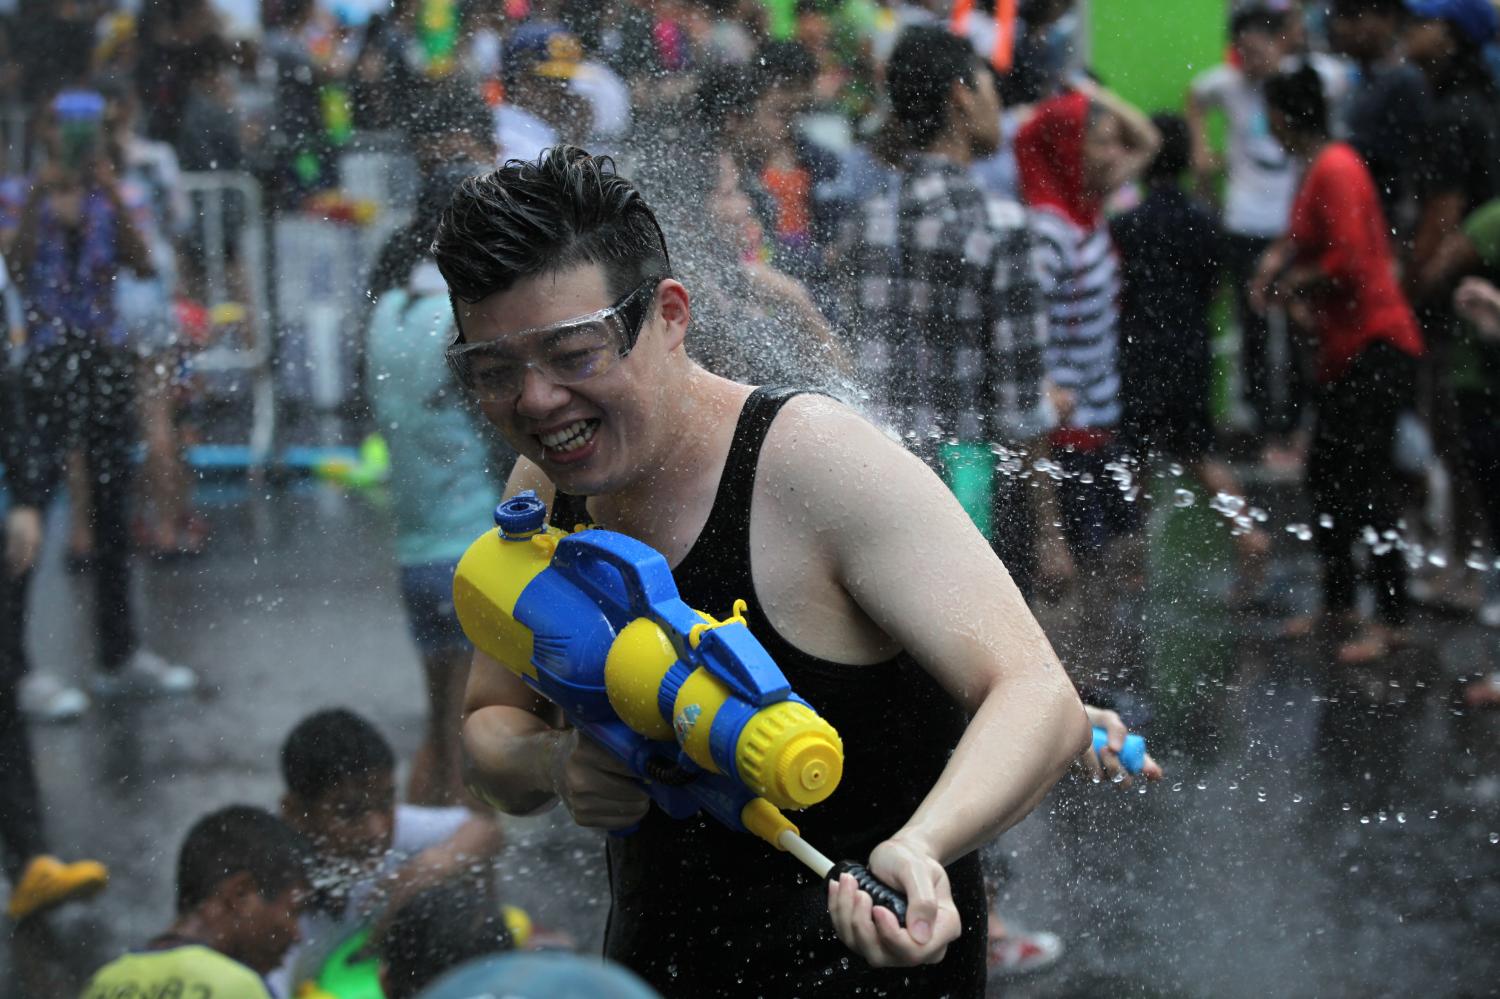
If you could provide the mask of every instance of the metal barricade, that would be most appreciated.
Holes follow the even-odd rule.
[[[340,189],[350,198],[368,201],[378,205],[383,215],[403,216],[415,208],[420,186],[420,175],[405,132],[357,132],[339,157]]]
[[[275,276],[278,310],[278,385],[285,401],[326,413],[343,407],[354,394],[362,330],[357,329],[359,318],[367,314],[367,280],[375,259],[397,220],[379,220],[364,225],[289,214],[275,222]]]
[[[274,357],[270,301],[267,284],[268,267],[265,219],[260,186],[250,174],[218,171],[183,174],[183,184],[191,209],[194,263],[202,277],[203,303],[211,316],[233,316],[235,321],[224,323],[224,334],[211,336],[209,343],[192,356],[193,370],[211,377],[225,377],[236,389],[243,382],[248,389],[250,416],[244,449],[221,448],[214,464],[243,465],[262,471],[271,459],[276,434],[276,397],[272,365]]]
[[[276,220],[274,231],[275,288],[278,311],[278,383],[284,402],[324,413],[340,410],[354,395],[363,331],[360,327],[370,311],[368,279],[381,248],[410,215],[418,180],[414,161],[400,134],[360,133],[339,158],[340,191],[325,205],[327,215],[286,213]]]

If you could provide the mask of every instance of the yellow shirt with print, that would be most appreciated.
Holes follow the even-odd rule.
[[[128,954],[105,966],[96,973],[81,995],[81,999],[116,999],[123,996],[132,999],[272,999],[263,979],[249,968],[205,946],[187,945],[158,951]]]

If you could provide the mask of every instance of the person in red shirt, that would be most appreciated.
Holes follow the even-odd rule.
[[[1275,136],[1291,154],[1306,164],[1306,172],[1294,202],[1288,235],[1268,249],[1250,283],[1251,302],[1262,310],[1271,294],[1285,299],[1291,316],[1315,337],[1317,356],[1317,420],[1306,471],[1316,519],[1315,540],[1323,568],[1324,624],[1347,627],[1352,637],[1339,648],[1340,663],[1376,660],[1401,641],[1406,618],[1405,560],[1395,533],[1399,512],[1393,451],[1398,416],[1412,393],[1416,362],[1425,350],[1417,322],[1397,280],[1388,227],[1373,180],[1362,158],[1351,146],[1329,139],[1325,96],[1317,71],[1305,66],[1273,77],[1266,85],[1269,125]],[[1356,609],[1356,543],[1370,546],[1369,573],[1376,592],[1377,620],[1360,623]]]

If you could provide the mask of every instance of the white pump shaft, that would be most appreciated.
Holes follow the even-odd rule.
[[[810,869],[820,878],[826,878],[835,865],[830,859],[808,843],[795,832],[789,829],[779,833],[776,846],[790,853]]]

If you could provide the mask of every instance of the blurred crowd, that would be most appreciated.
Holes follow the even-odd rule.
[[[1239,559],[1238,599],[1278,611],[1262,570],[1281,526],[1314,546],[1323,582],[1318,611],[1273,622],[1286,639],[1326,639],[1334,663],[1375,669],[1412,642],[1411,602],[1439,602],[1500,627],[1500,596],[1485,590],[1500,542],[1500,88],[1500,16],[1489,0],[1246,0],[1226,6],[1223,62],[1197,75],[1179,107],[1137,109],[1089,71],[1073,0],[14,0],[0,4],[0,111],[7,140],[0,214],[7,335],[3,409],[7,570],[0,592],[0,822],[17,921],[104,886],[102,866],[48,855],[23,721],[74,720],[100,700],[192,692],[199,675],[150,651],[131,610],[130,556],[192,557],[213,544],[191,495],[199,352],[244,320],[263,259],[245,255],[245,231],[292,217],[384,226],[353,316],[361,391],[344,415],[388,444],[396,562],[430,697],[430,730],[401,794],[390,747],[365,719],[337,710],[312,716],[286,739],[281,817],[246,806],[208,815],[188,834],[177,870],[179,917],[163,935],[100,973],[87,995],[109,996],[158,958],[238,995],[313,995],[330,963],[360,956],[392,996],[412,995],[446,966],[494,952],[567,943],[497,900],[488,867],[502,839],[495,820],[465,807],[455,733],[468,652],[447,595],[453,565],[497,502],[508,458],[463,400],[437,349],[452,322],[447,290],[428,253],[438,215],[458,179],[563,143],[613,155],[655,204],[699,323],[689,348],[717,372],[758,382],[808,382],[856,401],[939,470],[1028,598],[1097,606],[1140,584],[1149,497],[1187,491],[1225,516]],[[86,691],[30,664],[23,636],[44,511],[66,489],[69,567],[92,576],[96,670]],[[414,167],[415,187],[399,208],[350,195],[349,155],[376,139]],[[990,953],[997,968],[1028,968],[1057,958],[1056,938],[1008,933],[996,920]],[[1127,710],[1151,700],[1149,679],[1077,675],[1091,702]],[[247,177],[262,197],[218,202],[211,222],[189,179]],[[1294,524],[1270,524],[1245,497],[1267,487],[1296,493]],[[1471,706],[1500,706],[1500,675],[1484,667],[1464,687]],[[586,995],[644,995],[600,979]]]

